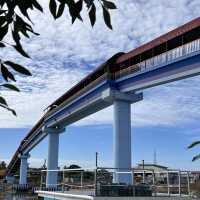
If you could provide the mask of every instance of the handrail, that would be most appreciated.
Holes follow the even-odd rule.
[[[129,68],[124,69],[120,69],[120,71],[116,72],[115,75],[115,79],[119,79],[128,74],[131,73],[132,70],[137,72],[133,72],[133,74],[137,75],[137,73],[145,72],[145,71],[153,69],[158,66],[162,64],[165,64],[181,58],[188,55],[198,51],[200,51],[200,39],[197,39],[193,41],[168,51],[164,53],[158,55],[136,64],[128,67]]]

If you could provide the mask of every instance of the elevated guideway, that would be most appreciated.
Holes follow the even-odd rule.
[[[45,114],[22,141],[11,161],[8,167],[7,175],[15,173],[20,164],[20,155],[27,154],[40,142],[48,135],[48,130],[53,128],[61,130],[68,125],[105,108],[115,103],[115,99],[126,101],[132,103],[142,100],[142,93],[139,92],[144,90],[144,89],[193,76],[200,75],[200,17],[190,22],[128,53],[119,53],[110,58],[107,62],[103,64],[49,106],[48,110]]]
[[[186,78],[198,75],[200,74],[200,39],[199,39],[184,45],[162,54],[142,62],[137,65],[139,68],[138,72],[134,73],[127,72],[121,72],[121,78],[116,80],[117,86],[121,92],[126,92],[144,90],[144,89],[167,83]]]

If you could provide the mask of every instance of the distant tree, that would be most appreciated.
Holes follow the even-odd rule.
[[[113,178],[112,173],[111,173],[108,171],[104,169],[101,169],[97,171],[97,182],[103,184],[108,184],[112,183]]]
[[[45,158],[43,165],[40,167],[43,169],[47,169],[46,163],[46,159]]]
[[[73,164],[69,166],[68,169],[80,169],[81,167],[79,165]]]
[[[43,13],[43,9],[37,0],[0,0],[0,49],[12,47],[20,54],[24,57],[30,58],[27,52],[22,48],[21,40],[23,37],[30,38],[30,33],[38,36],[39,34],[34,31],[32,26],[33,24],[28,12],[30,10],[37,10]],[[71,17],[72,25],[77,19],[83,21],[81,16],[81,12],[85,9],[87,9],[88,15],[92,26],[94,26],[96,19],[96,3],[100,4],[102,8],[104,21],[108,28],[112,29],[110,14],[110,9],[117,9],[114,3],[110,1],[106,0],[97,0],[99,1],[91,0],[49,0],[49,8],[51,13],[55,20],[61,17],[64,11],[68,8],[69,13]],[[9,60],[7,60],[5,55],[5,57],[0,59],[0,66],[1,70],[0,75],[0,90],[4,88],[18,92],[21,91],[12,83],[16,81],[15,77],[16,73],[26,76],[30,76],[31,72],[25,67],[19,64]],[[0,106],[10,111],[15,115],[17,115],[15,111],[9,107],[4,97],[0,93]],[[11,36],[13,41],[10,43],[6,40],[6,36]]]
[[[190,149],[196,146],[200,145],[200,141],[195,141],[197,142],[194,142],[190,145],[187,147]],[[199,160],[200,158],[200,154],[199,154],[195,156],[194,156],[192,160],[193,161]]]
[[[79,165],[73,164],[68,167],[66,165],[62,168],[65,169],[77,169],[81,168]]]
[[[3,160],[1,163],[0,161],[0,169],[6,169],[6,164]]]

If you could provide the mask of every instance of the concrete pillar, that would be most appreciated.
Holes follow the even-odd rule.
[[[14,184],[15,180],[15,177],[11,175],[7,175],[6,178],[6,182],[10,184]]]
[[[167,172],[167,182],[168,194],[170,197],[170,185],[169,172]]]
[[[47,130],[48,136],[48,155],[47,166],[47,170],[51,170],[49,171],[47,171],[46,182],[46,187],[51,188],[51,187],[56,188],[57,186],[57,180],[58,172],[53,170],[58,170],[58,162],[59,144],[59,134],[64,131],[64,129],[60,130],[61,129],[54,129],[52,128]]]
[[[132,184],[132,182],[131,173],[121,173],[124,172],[131,172],[131,143],[131,106],[130,102],[121,100],[115,100],[114,103],[114,167],[120,169],[116,169],[115,180],[113,180],[117,183],[123,183]]]
[[[190,175],[188,170],[187,174],[187,178],[188,188],[188,195],[190,195]]]
[[[143,97],[142,93],[136,94],[123,93],[119,91],[115,91],[111,96],[112,96],[114,108],[114,132],[113,137],[114,143],[113,141],[114,159],[114,168],[117,168],[115,172],[114,181],[114,182],[119,183],[134,184],[133,181],[131,171],[132,173],[131,166],[132,168],[131,157],[131,103],[135,103],[143,99]],[[124,172],[129,172],[127,173],[122,173]]]
[[[181,197],[181,171],[178,172],[179,186],[179,194]]]
[[[25,154],[23,155],[19,155],[20,160],[21,158],[20,169],[20,176],[19,183],[20,185],[24,185],[27,184],[27,173],[28,165],[28,161],[27,161],[29,157],[29,154]]]

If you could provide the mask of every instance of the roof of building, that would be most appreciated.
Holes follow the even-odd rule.
[[[168,167],[162,165],[147,163],[149,164],[145,163],[144,165],[140,163],[139,165],[138,163],[138,167],[144,167],[142,166],[147,167],[156,167],[164,169],[168,169]]]

